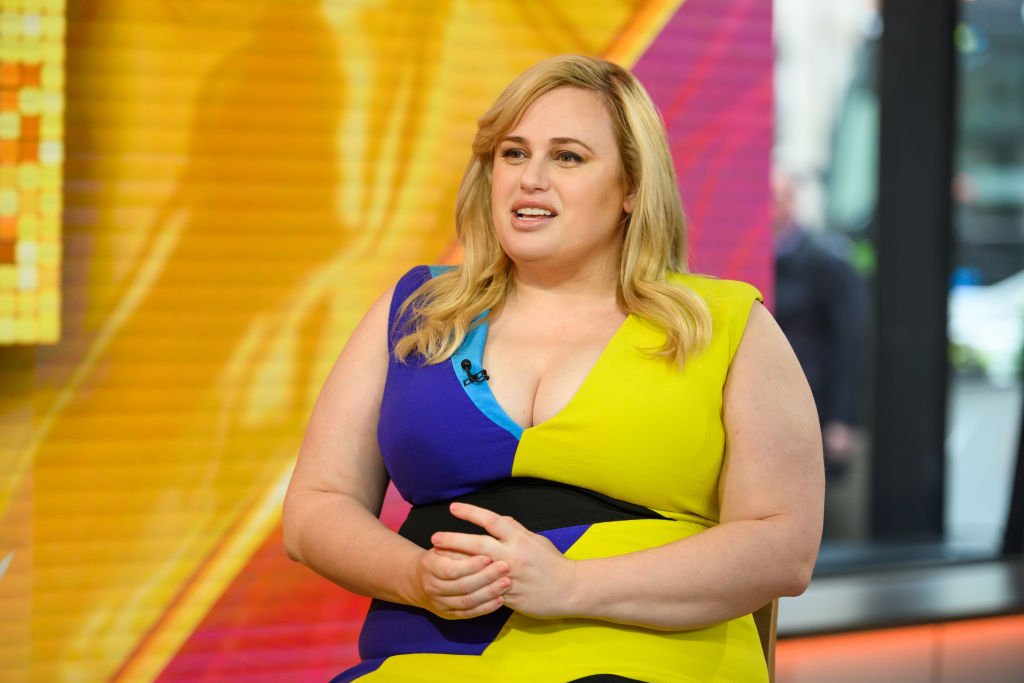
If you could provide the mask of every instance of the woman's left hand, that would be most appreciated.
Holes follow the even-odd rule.
[[[484,529],[488,534],[470,534],[451,532],[436,532],[431,539],[435,548],[471,555],[486,555],[496,562],[508,564],[511,587],[504,596],[507,607],[530,616],[547,618],[570,616],[568,605],[574,585],[576,563],[564,557],[547,538],[528,530],[512,517],[499,515],[492,511],[466,503],[452,503],[450,507],[452,515]]]

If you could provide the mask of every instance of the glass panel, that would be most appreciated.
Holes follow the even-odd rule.
[[[774,313],[798,355],[814,392],[825,438],[828,483],[825,537],[818,568],[844,567],[863,558],[869,534],[870,439],[864,420],[870,414],[869,363],[866,352],[871,316],[867,303],[875,255],[871,239],[877,192],[878,108],[875,70],[882,26],[877,4],[863,0],[775,0],[776,78],[776,117],[775,178],[776,284]]]
[[[1024,6],[1020,0],[977,0],[961,2],[961,19],[955,38],[958,54],[958,124],[955,143],[954,214],[955,241],[949,300],[949,336],[952,371],[949,393],[946,483],[946,534],[949,545],[988,554],[998,552],[1007,515],[1021,415],[1021,363],[1024,344]]]

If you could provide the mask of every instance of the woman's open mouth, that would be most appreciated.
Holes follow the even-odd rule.
[[[555,213],[547,209],[526,207],[515,210],[514,212],[518,218],[527,218],[548,217],[552,217]]]
[[[545,224],[558,215],[558,213],[548,208],[532,206],[522,206],[512,210],[513,226],[519,228],[527,228],[538,227]]]

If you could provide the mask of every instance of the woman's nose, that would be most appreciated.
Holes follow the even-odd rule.
[[[521,189],[525,191],[542,191],[548,189],[549,181],[547,165],[544,158],[538,155],[530,159],[524,167],[520,180]]]

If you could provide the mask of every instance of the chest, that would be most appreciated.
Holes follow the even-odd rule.
[[[523,427],[529,427],[547,421],[563,410],[580,390],[607,347],[624,324],[625,316],[615,309],[599,315],[579,316],[551,316],[531,319],[525,316],[505,315],[490,325],[483,352],[483,365],[490,377],[490,389],[496,401],[513,420]]]
[[[630,316],[604,341],[578,334],[562,341],[573,352],[578,344],[598,346],[596,361],[585,371],[574,365],[579,385],[560,408],[545,403],[556,386],[566,392],[566,385],[545,384],[548,376],[541,371],[538,386],[530,387],[525,377],[536,383],[536,369],[546,366],[538,357],[494,354],[495,366],[482,361],[489,331],[487,324],[475,328],[449,362],[425,366],[392,362],[384,392],[378,434],[383,459],[396,486],[414,504],[447,499],[509,477],[533,477],[566,483],[664,510],[690,510],[710,519],[714,517],[715,492],[723,451],[721,404],[725,367],[717,353],[705,355],[682,372],[644,352],[663,343],[664,337]],[[523,402],[534,401],[539,419],[529,426],[511,420],[513,394],[494,392],[495,380],[473,382],[467,378],[463,363],[506,381],[504,389],[523,387]],[[523,358],[525,372],[519,373],[513,358]],[[534,343],[524,341],[522,347],[529,351]]]

